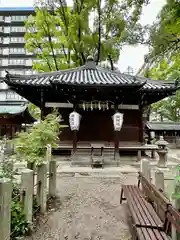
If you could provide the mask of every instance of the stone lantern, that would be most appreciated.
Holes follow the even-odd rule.
[[[159,156],[158,168],[159,167],[163,168],[166,167],[167,158],[168,150],[167,148],[168,142],[164,140],[163,136],[160,136],[159,140],[154,144],[158,145],[158,148],[157,152]]]

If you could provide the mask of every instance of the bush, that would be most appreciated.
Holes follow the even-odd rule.
[[[11,237],[13,238],[17,237],[24,236],[28,233],[29,229],[29,225],[25,218],[25,215],[23,213],[23,206],[22,202],[18,199],[16,200],[12,200],[11,205]]]
[[[37,165],[41,164],[44,160],[46,153],[46,148],[47,144],[51,144],[52,146],[56,146],[56,143],[58,139],[60,126],[59,121],[60,121],[60,117],[59,117],[57,112],[55,110],[52,114],[47,115],[47,116],[44,120],[30,128],[27,132],[23,132],[19,133],[15,139],[12,141],[15,143],[16,149],[16,153],[19,153],[20,158],[27,161],[28,162]]]

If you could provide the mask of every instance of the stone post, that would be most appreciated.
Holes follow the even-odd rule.
[[[158,149],[157,152],[159,156],[158,167],[162,168],[166,167],[167,160],[167,156],[168,152],[166,145],[167,147],[168,142],[165,141],[163,137],[164,136],[160,136],[159,142],[158,140],[156,143],[158,145]]]
[[[43,163],[37,167],[37,182],[39,183],[37,189],[37,202],[40,207],[40,211],[41,213],[45,213],[46,212],[47,196],[47,164],[45,163]]]
[[[141,170],[140,170],[146,178],[150,181],[151,181],[151,174],[150,163],[148,159],[142,159],[141,162]]]
[[[158,170],[155,172],[155,186],[157,187],[158,191],[159,189],[163,191],[164,193],[164,173],[162,171]]]
[[[49,167],[49,196],[51,197],[55,197],[56,195],[56,162],[57,161],[53,160],[51,162],[50,160]]]
[[[50,162],[52,157],[52,148],[51,144],[49,144],[47,145],[46,158],[47,162]]]
[[[23,198],[23,202],[24,212],[26,219],[29,224],[32,224],[32,220],[33,202],[33,193],[34,189],[33,182],[34,184],[33,177],[33,170],[28,169],[24,169],[21,174],[21,187],[24,192]]]
[[[11,230],[11,206],[12,188],[12,184],[10,179],[4,178],[2,179],[0,179],[0,239],[3,240],[10,240]]]

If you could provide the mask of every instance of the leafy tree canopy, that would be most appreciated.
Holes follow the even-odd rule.
[[[173,121],[177,122],[180,121],[180,91],[177,91],[176,94],[170,97],[164,99],[153,104],[152,103],[151,109],[151,113],[155,115],[156,116],[156,120],[161,121]],[[146,77],[150,77],[155,80],[166,80],[169,82],[173,79],[178,79],[180,75],[179,66],[178,64],[180,59],[178,58],[174,58],[174,59],[170,65],[167,60],[164,59],[155,66],[150,69],[146,69],[145,75]]]
[[[150,34],[150,50],[149,59],[161,61],[164,57],[169,60],[170,63],[171,59],[169,58],[179,55],[180,47],[180,2],[175,0],[167,0],[166,3],[160,12],[160,13],[156,22],[151,29]]]
[[[108,61],[112,69],[114,69],[114,64],[119,58],[120,50],[124,44],[134,44],[143,42],[144,31],[138,22],[143,6],[149,2],[148,0],[108,0],[104,1],[100,0],[73,0],[73,5],[69,7],[66,0],[53,0],[50,5],[45,5],[42,0],[38,3],[35,11],[37,15],[29,17],[26,23],[27,32],[25,36],[26,40],[26,47],[28,51],[37,54],[37,59],[34,63],[33,68],[39,71],[52,71],[79,66],[84,64],[88,55],[94,55],[97,63],[104,61]]]

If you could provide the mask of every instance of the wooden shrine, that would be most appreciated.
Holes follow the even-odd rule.
[[[70,119],[70,115],[73,111],[80,115],[78,129],[64,128],[61,133],[60,138],[61,142],[73,143],[73,148],[75,152],[79,143],[115,143],[115,147],[118,152],[118,147],[122,144],[131,144],[131,142],[143,144],[144,140],[143,130],[146,119],[144,112],[148,105],[174,94],[179,87],[174,83],[168,84],[164,81],[158,81],[137,76],[133,76],[109,70],[96,65],[92,57],[88,57],[85,65],[73,69],[69,69],[55,72],[44,73],[40,73],[36,75],[23,76],[7,74],[5,81],[12,89],[25,98],[36,105],[41,108],[41,117],[43,118],[53,107],[57,107],[63,118],[63,124],[69,124]],[[122,121],[118,122],[119,116],[115,119],[111,117],[116,113],[121,113],[123,117]],[[121,124],[120,128],[117,131],[114,124]]]

